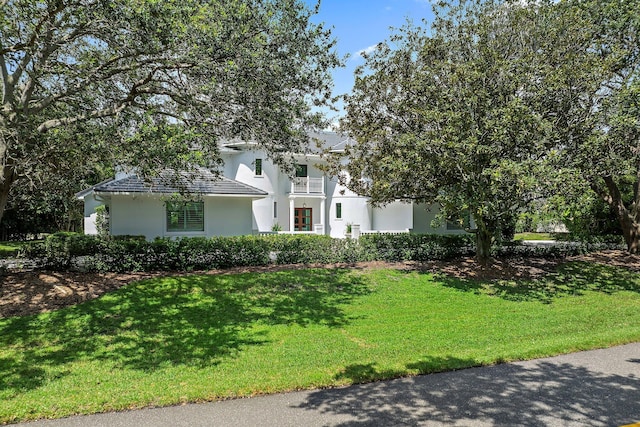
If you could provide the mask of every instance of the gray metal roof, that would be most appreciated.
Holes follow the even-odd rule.
[[[153,178],[147,182],[135,175],[99,184],[93,188],[98,193],[155,193],[164,194],[183,193],[209,195],[233,195],[256,196],[265,196],[269,194],[264,191],[243,183],[221,176],[217,176],[207,170],[200,170],[196,172],[181,172],[177,174],[166,172],[159,177]]]

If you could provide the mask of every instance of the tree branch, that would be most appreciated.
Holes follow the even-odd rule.
[[[0,76],[2,84],[2,97],[1,101],[2,105],[12,102],[11,101],[13,89],[10,83],[10,79],[4,56],[5,55],[0,54]],[[0,39],[0,49],[2,48],[2,44]]]
[[[143,87],[153,81],[154,74],[165,67],[157,67],[153,69],[143,78],[134,83],[129,92],[125,98],[117,102],[111,107],[104,109],[96,110],[71,117],[47,120],[38,127],[38,131],[44,133],[51,129],[58,127],[92,119],[108,117],[117,115],[130,105],[133,105],[137,96],[141,94],[155,94],[153,90]]]
[[[145,60],[140,59],[133,61],[135,64],[108,69],[108,67],[126,59],[134,59],[136,56],[143,55],[143,52],[135,52],[130,54],[120,56],[112,59],[97,67],[93,70],[84,74],[82,80],[61,93],[51,95],[35,103],[29,104],[29,113],[36,113],[46,108],[53,103],[74,95],[87,88],[87,81],[93,81],[97,80],[104,81],[121,74],[142,69],[144,66],[152,64],[160,60],[156,57],[152,57]],[[152,71],[154,73],[159,70],[185,69],[194,67],[195,64],[182,63],[184,64],[167,64],[157,65]],[[145,92],[150,94],[153,92]]]

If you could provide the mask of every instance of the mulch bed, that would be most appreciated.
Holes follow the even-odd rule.
[[[96,273],[33,271],[10,271],[0,275],[0,318],[29,315],[58,309],[96,298],[131,282],[153,277],[182,275],[186,273]],[[473,280],[522,279],[540,278],[555,270],[559,264],[570,261],[581,261],[623,267],[640,272],[640,256],[618,251],[605,251],[591,254],[559,260],[535,258],[496,260],[489,266],[481,266],[472,257],[446,261],[434,261],[423,263],[390,263],[378,262],[331,265],[327,267],[357,268],[362,269],[393,268],[443,273],[457,278]],[[205,272],[198,272],[205,274],[229,274],[245,272],[262,272],[308,268],[309,266],[275,266],[238,268]]]

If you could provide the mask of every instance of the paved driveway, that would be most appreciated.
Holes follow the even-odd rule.
[[[130,426],[143,427],[188,426],[493,426],[619,426],[640,422],[640,342],[609,349],[590,351],[550,358],[387,381],[335,389],[298,392],[246,399],[117,413],[112,413],[22,424],[29,427]]]

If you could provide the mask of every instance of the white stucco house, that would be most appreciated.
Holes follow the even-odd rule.
[[[84,233],[96,234],[96,206],[103,205],[108,206],[110,234],[115,235],[143,235],[147,238],[189,236],[242,235],[269,232],[275,229],[282,233],[312,233],[344,238],[348,223],[357,227],[362,233],[377,232],[405,232],[451,234],[459,234],[465,232],[449,222],[433,229],[432,222],[438,212],[437,207],[411,203],[395,202],[380,208],[372,208],[367,197],[360,196],[339,185],[337,179],[328,177],[317,167],[325,162],[318,151],[294,155],[298,168],[295,178],[291,178],[270,161],[264,151],[257,149],[254,143],[236,141],[223,144],[221,151],[225,163],[219,179],[210,171],[202,170],[186,184],[187,190],[197,196],[194,201],[174,203],[170,196],[178,192],[177,187],[159,177],[150,184],[144,182],[134,174],[119,174],[114,178],[82,191],[76,196],[84,202]],[[340,134],[329,131],[312,135],[325,147],[336,153],[343,151],[349,139]]]

